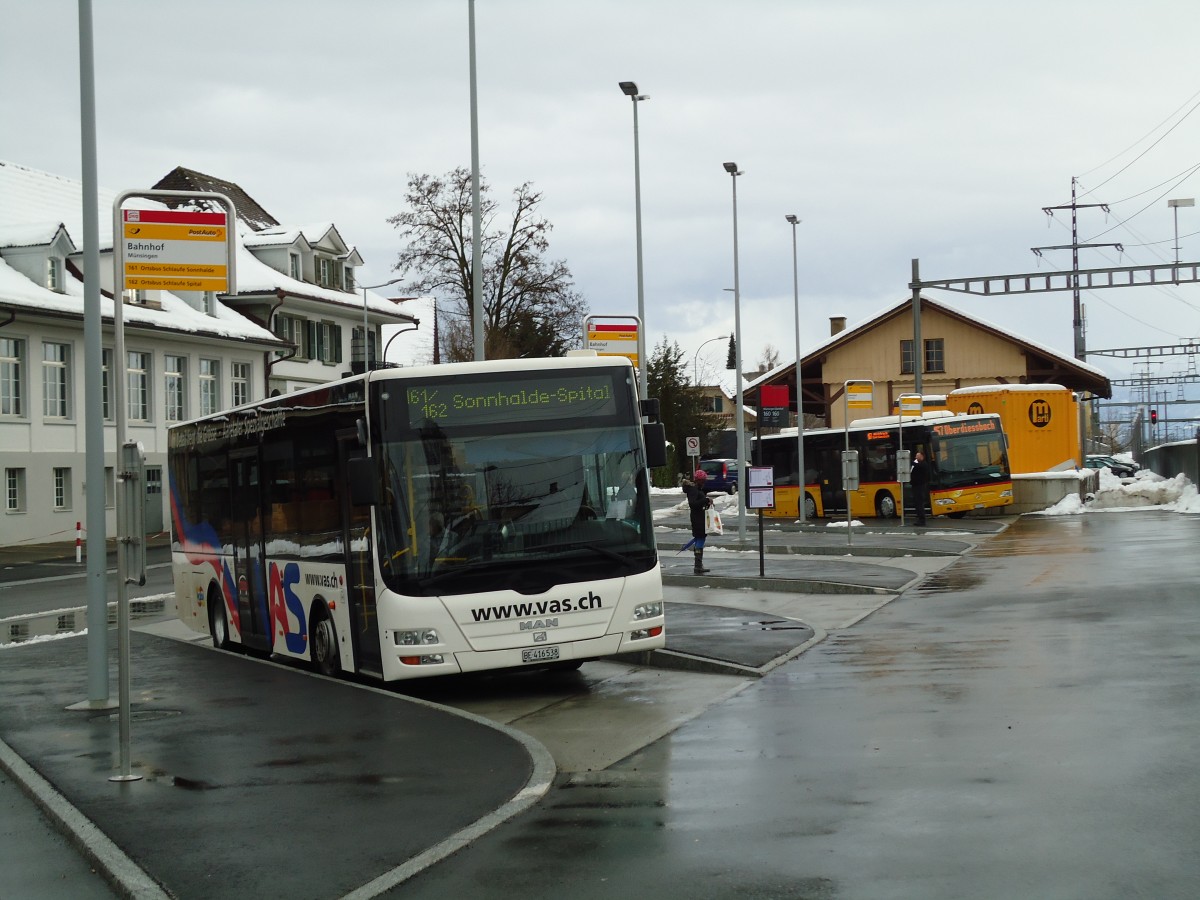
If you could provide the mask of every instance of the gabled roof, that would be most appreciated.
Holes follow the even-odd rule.
[[[922,310],[932,310],[1020,347],[1030,359],[1041,359],[1046,364],[1042,367],[1056,371],[1055,380],[1068,380],[1073,382],[1073,389],[1081,389],[1103,398],[1112,397],[1111,385],[1105,373],[1099,368],[1060,353],[1044,345],[937,301],[921,296]],[[872,316],[863,322],[832,336],[803,355],[801,362],[802,368],[820,363],[822,357],[837,348],[853,341],[884,323],[904,315],[912,316],[912,298],[908,297]],[[790,382],[796,363],[780,366],[758,378],[745,389],[757,395],[757,388],[764,384],[772,384],[784,378]]]
[[[82,182],[0,159],[0,227],[29,228],[29,222],[63,224],[76,247],[81,247],[83,239],[83,195]],[[112,206],[118,192],[97,187],[99,245],[101,249],[110,248],[112,237]],[[23,241],[12,246],[25,245]],[[146,201],[150,206],[154,201]]]
[[[224,194],[234,203],[238,218],[250,228],[256,232],[280,223],[254,200],[237,184],[180,166],[173,170],[157,182],[153,187],[160,190],[212,192]],[[187,205],[183,202],[170,202],[169,206],[176,207]]]
[[[299,229],[280,226],[249,233],[240,236],[243,244],[248,248],[297,245],[311,250],[311,246]]]
[[[0,249],[12,248],[46,246],[53,244],[60,234],[64,236],[72,252],[78,249],[62,222],[47,222],[45,223],[31,223],[27,225],[0,225]]]

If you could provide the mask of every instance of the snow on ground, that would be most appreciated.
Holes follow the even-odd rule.
[[[1099,469],[1099,489],[1085,500],[1071,494],[1048,509],[1030,515],[1062,516],[1096,512],[1110,512],[1123,510],[1158,509],[1188,514],[1200,514],[1200,491],[1183,473],[1167,479],[1148,470],[1139,470],[1134,478],[1120,479],[1108,469]],[[655,521],[687,512],[687,503],[680,488],[653,488],[652,493],[677,496],[679,501],[676,505],[654,511]],[[715,507],[726,522],[737,514],[737,495],[713,494],[712,499]],[[845,519],[827,522],[827,528],[846,528]],[[663,531],[678,530],[662,527]]]
[[[1200,514],[1200,496],[1195,485],[1183,474],[1165,478],[1147,470],[1139,470],[1134,478],[1120,479],[1108,469],[1099,469],[1099,489],[1085,500],[1071,494],[1050,508],[1034,515],[1061,516],[1087,513],[1156,508],[1182,513]]]

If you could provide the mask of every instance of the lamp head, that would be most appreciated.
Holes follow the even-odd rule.
[[[785,216],[787,222],[793,225],[798,225],[800,221],[795,214],[789,214]]]
[[[738,169],[736,162],[725,162],[723,165],[724,169],[730,174],[734,176],[742,174]]]
[[[631,81],[623,81],[618,84],[624,94],[631,97],[635,97],[638,93],[638,91],[636,83]]]

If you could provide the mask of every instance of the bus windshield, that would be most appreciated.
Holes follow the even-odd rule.
[[[932,427],[932,446],[937,486],[948,488],[978,484],[982,478],[1010,478],[1003,433],[996,428],[974,431],[961,429],[953,425]]]
[[[382,575],[390,590],[412,596],[434,596],[510,588],[527,594],[547,590],[552,584],[635,574],[651,569],[657,562],[640,430],[631,395],[614,403],[610,384],[607,403],[598,412],[565,406],[555,416],[510,409],[503,415],[477,413],[431,417],[421,413],[431,393],[382,396],[383,433],[374,444],[384,488],[383,502],[377,507],[378,545]],[[584,428],[575,416],[600,418]]]

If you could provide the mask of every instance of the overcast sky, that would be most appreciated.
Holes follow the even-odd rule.
[[[1071,243],[1069,211],[1048,220],[1041,207],[1069,203],[1072,176],[1080,178],[1080,202],[1109,202],[1112,211],[1079,210],[1081,242],[1122,242],[1126,249],[1081,250],[1081,268],[1166,262],[1174,257],[1174,224],[1166,199],[1200,195],[1200,111],[1200,4],[1190,0],[1009,0],[1003,4],[978,0],[740,0],[476,0],[481,164],[498,201],[526,180],[545,194],[542,212],[554,225],[549,254],[566,260],[594,313],[636,314],[632,105],[617,83],[631,79],[651,98],[639,105],[647,332],[679,342],[690,362],[702,342],[733,331],[732,180],[721,164],[736,161],[743,347],[747,369],[773,344],[784,362],[795,358],[791,213],[797,214],[801,343],[805,351],[828,336],[830,315],[858,321],[907,296],[912,257],[926,279],[1070,269],[1070,251],[1051,252],[1039,263],[1029,247]],[[408,172],[439,173],[470,164],[467,0],[238,0],[96,0],[94,4],[99,181],[113,190],[148,187],[178,164],[236,182],[285,225],[332,220],[365,257],[364,281],[388,280],[398,245],[386,218],[400,211]],[[76,2],[7,3],[0,45],[0,158],[71,177],[81,177]],[[1200,335],[1200,286],[1109,290],[1084,294],[1091,349],[1169,344]],[[1071,295],[987,299],[937,292],[929,295],[1071,356]],[[1178,210],[1182,260],[1200,259],[1200,208]],[[713,340],[699,353],[700,371],[724,366],[725,343]],[[1133,374],[1131,362],[1092,357],[1113,378]],[[1165,375],[1188,365],[1176,356],[1150,370]]]

